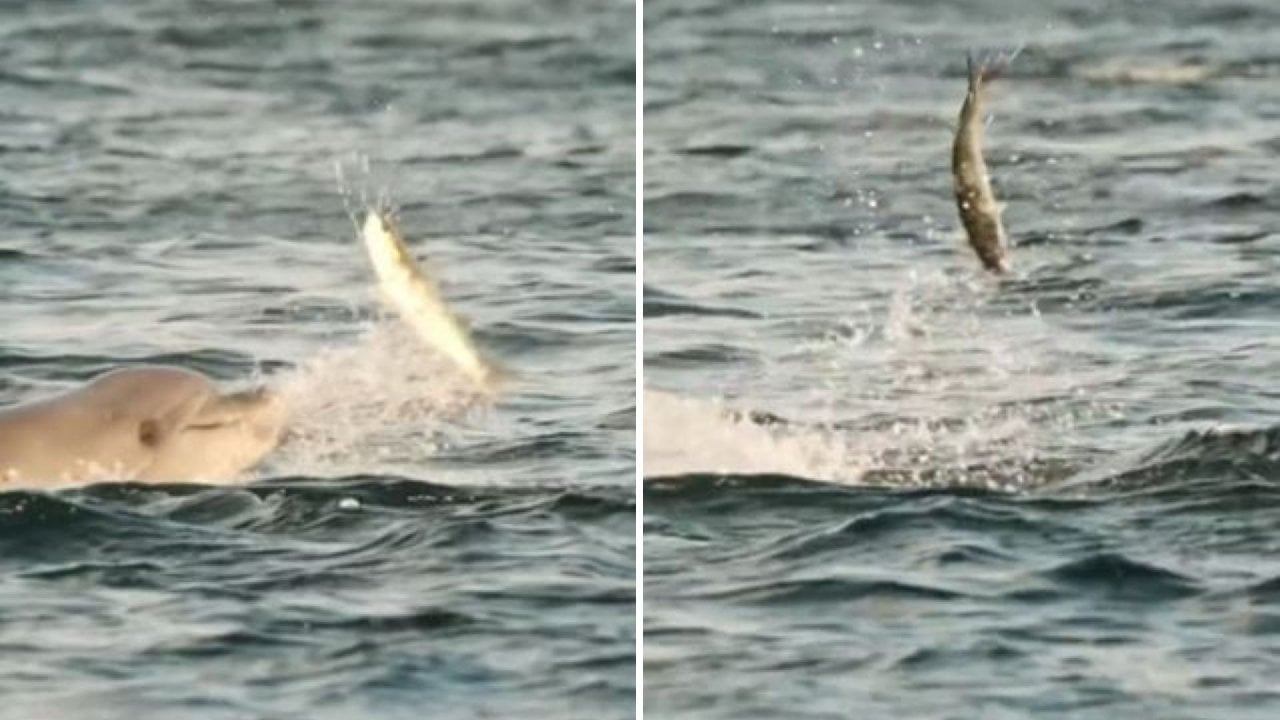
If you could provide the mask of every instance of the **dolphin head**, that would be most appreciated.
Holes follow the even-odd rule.
[[[219,481],[231,479],[254,466],[280,443],[287,416],[285,404],[279,395],[261,388],[244,392],[204,395],[194,411],[177,418],[162,419],[148,418],[138,423],[138,441],[151,449],[151,459],[140,472],[137,479],[154,482],[175,481]]]
[[[152,482],[217,482],[231,480],[256,464],[279,443],[287,415],[283,398],[263,389],[225,394],[205,375],[176,367],[129,367],[102,374],[82,387],[48,399],[0,409],[0,481],[29,486],[52,486],[111,480],[134,480]]]

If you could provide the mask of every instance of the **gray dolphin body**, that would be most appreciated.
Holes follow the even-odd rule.
[[[190,370],[166,367],[141,367],[116,370],[100,375],[82,387],[48,399],[0,410],[0,487],[44,487],[107,480],[154,482],[216,482],[230,480],[254,465],[279,444],[286,419],[284,402],[267,390],[223,394],[207,376]]]

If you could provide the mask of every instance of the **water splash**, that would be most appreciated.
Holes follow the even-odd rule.
[[[286,440],[265,469],[267,474],[337,475],[382,471],[411,476],[423,461],[449,448],[458,421],[484,406],[472,383],[443,358],[424,346],[398,320],[386,319],[376,322],[354,346],[330,349],[275,380],[279,391],[290,409],[291,421]]]
[[[644,473],[653,477],[703,472],[722,474],[785,474],[835,482],[860,475],[860,468],[846,464],[843,459],[853,456],[844,438],[827,432],[792,433],[754,422],[748,417],[731,409],[721,399],[707,400],[682,397],[664,391],[645,389],[644,394]]]
[[[367,153],[355,152],[349,155],[336,158],[333,163],[334,174],[338,192],[357,239],[361,233],[362,215],[369,210],[375,210],[397,223],[400,206],[395,200],[395,189],[398,179],[396,163],[373,162]]]
[[[767,370],[787,380],[764,384],[788,386],[789,420],[766,414],[778,405],[743,392],[735,399],[699,400],[653,389],[645,391],[645,474],[657,476],[712,472],[722,474],[783,474],[838,483],[907,486],[972,486],[1012,491],[1056,479],[1082,458],[1072,451],[1071,437],[1079,427],[1120,414],[1120,407],[1097,399],[1091,391],[1119,379],[1119,370],[1089,364],[1087,341],[1045,323],[1034,310],[996,307],[998,296],[987,283],[971,281],[971,275],[919,274],[912,272],[878,314],[843,320],[840,331],[827,333]],[[984,315],[1004,313],[1001,324],[984,322]]]
[[[487,403],[474,384],[452,363],[411,331],[405,321],[389,313],[377,319],[353,346],[331,348],[270,381],[289,409],[290,419],[285,441],[258,475],[326,475],[383,472],[413,476],[423,461],[447,449],[459,419]],[[360,214],[372,208],[393,216],[396,206],[393,201],[394,167],[372,162],[367,154],[357,153],[334,160],[335,180],[358,245],[362,245]],[[377,281],[371,277],[370,289],[376,289]]]

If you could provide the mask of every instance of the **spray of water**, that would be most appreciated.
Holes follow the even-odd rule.
[[[290,417],[285,442],[260,473],[267,475],[326,475],[383,472],[416,476],[423,461],[447,448],[461,421],[486,403],[471,380],[408,329],[402,319],[389,315],[380,316],[354,344],[330,349],[269,380],[288,409]],[[385,212],[392,212],[390,183],[383,184],[371,201],[372,170],[367,156],[358,155],[334,163],[338,189],[357,238],[360,232],[360,213],[371,206]]]
[[[645,474],[652,477],[693,473],[784,474],[838,483],[919,486],[974,486],[1012,491],[1043,482],[1066,471],[1067,460],[1059,453],[1076,427],[1120,412],[1118,407],[1094,400],[1089,388],[1114,381],[1118,370],[1092,367],[1079,356],[1087,353],[1087,341],[1045,324],[1032,307],[993,322],[992,287],[967,276],[909,274],[878,316],[843,321],[844,331],[827,334],[771,369],[765,384],[789,385],[791,398],[809,396],[787,419],[761,422],[758,411],[774,409],[754,402],[749,389],[732,402],[693,399],[655,390],[645,392]]]
[[[422,346],[416,337],[393,318],[379,320],[353,346],[330,349],[275,379],[276,389],[289,408],[290,418],[286,439],[264,472],[271,475],[342,475],[375,471],[419,476],[422,462],[448,448],[458,424],[483,405],[471,382],[444,359]]]

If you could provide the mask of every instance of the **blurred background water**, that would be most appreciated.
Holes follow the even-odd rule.
[[[1275,271],[1280,262],[1280,63],[1276,6],[1256,0],[1086,3],[971,0],[962,3],[650,1],[645,6],[645,674],[646,710],[653,717],[1269,717],[1276,711],[1278,541],[1280,368]],[[962,238],[951,193],[950,144],[965,85],[965,56],[1024,49],[990,93],[987,157],[1014,247],[1011,278],[984,277]]]
[[[0,493],[0,715],[7,717],[552,717],[631,717],[634,713],[634,9],[622,2],[249,2],[5,2],[0,17],[0,403],[24,402],[72,386],[111,366],[158,362],[200,369],[230,386],[262,381],[287,387],[299,408],[295,437],[242,488],[107,485],[51,493]],[[391,199],[411,247],[438,272],[455,307],[470,319],[482,344],[519,378],[496,406],[446,419],[460,380],[378,311],[370,273],[342,195],[352,200]]]

